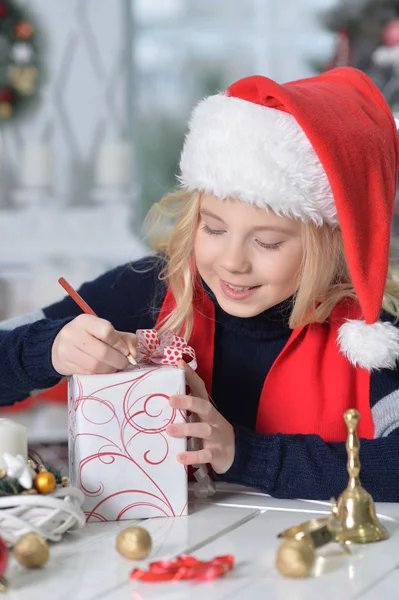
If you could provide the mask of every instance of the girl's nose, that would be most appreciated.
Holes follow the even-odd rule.
[[[221,256],[220,264],[225,270],[232,273],[237,272],[242,273],[247,272],[250,268],[250,262],[248,259],[244,245],[238,241],[231,240],[229,243],[224,246]]]

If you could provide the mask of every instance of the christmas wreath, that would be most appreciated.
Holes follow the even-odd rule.
[[[0,123],[20,115],[21,111],[29,107],[37,96],[41,73],[40,60],[40,44],[37,29],[30,18],[21,7],[11,0],[0,0]]]

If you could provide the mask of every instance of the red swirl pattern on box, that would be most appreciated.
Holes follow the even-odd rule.
[[[85,496],[84,510],[88,521],[102,521],[160,516],[177,516],[187,514],[187,470],[175,460],[177,453],[186,450],[186,440],[171,438],[164,431],[169,424],[186,420],[185,414],[170,407],[168,399],[171,394],[185,393],[184,371],[173,366],[151,366],[109,375],[72,376],[69,383],[69,435],[70,473],[72,484],[81,489]]]

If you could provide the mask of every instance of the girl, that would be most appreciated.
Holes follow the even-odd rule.
[[[169,398],[172,406],[197,413],[199,422],[170,426],[167,434],[180,437],[193,436],[202,439],[202,449],[181,454],[177,459],[186,464],[210,463],[215,477],[256,488],[277,497],[327,499],[340,493],[347,484],[344,413],[349,407],[360,410],[362,483],[377,501],[399,501],[399,380],[395,364],[399,354],[399,332],[393,323],[399,304],[397,287],[387,275],[390,232],[397,181],[399,148],[394,119],[384,99],[366,75],[351,68],[342,68],[308,79],[281,85],[261,76],[239,80],[224,93],[204,99],[194,111],[181,157],[181,192],[168,196],[152,209],[148,222],[153,232],[159,231],[155,256],[116,269],[81,287],[80,293],[101,318],[81,314],[69,297],[48,307],[19,326],[3,330],[0,337],[1,376],[0,393],[4,404],[16,402],[34,389],[52,386],[71,373],[111,373],[127,366],[127,353],[135,354],[135,331],[140,328],[181,331],[196,350],[199,366],[197,373],[184,364],[191,394]]]

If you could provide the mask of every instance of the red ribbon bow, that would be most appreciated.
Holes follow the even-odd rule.
[[[175,581],[191,579],[196,580],[207,581],[215,579],[223,576],[234,567],[234,559],[233,555],[220,556],[208,561],[201,561],[190,555],[182,555],[173,560],[162,560],[150,563],[148,570],[134,569],[130,575],[130,579],[148,582],[156,582]]]
[[[196,357],[194,349],[188,345],[185,339],[174,334],[172,331],[168,330],[159,335],[155,329],[142,329],[136,331],[137,339],[137,359],[138,363],[161,365],[176,365],[184,357],[190,357],[191,361],[188,363],[191,368],[196,369],[197,367]]]

